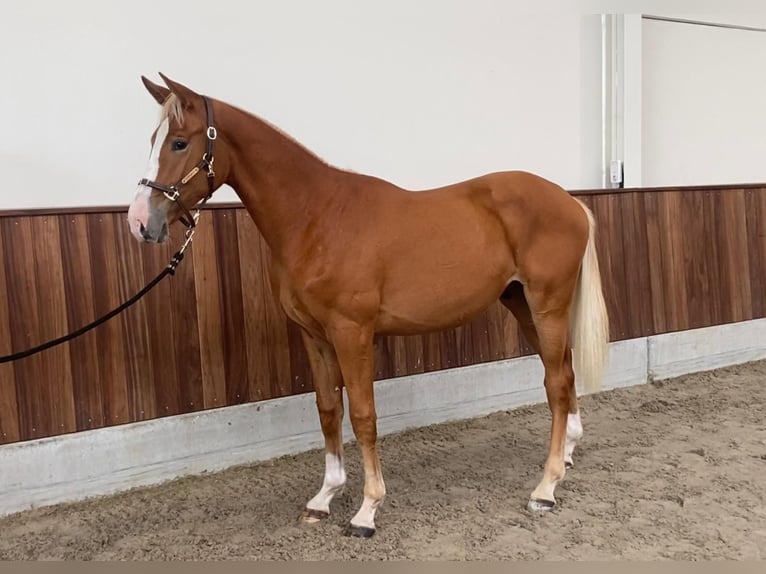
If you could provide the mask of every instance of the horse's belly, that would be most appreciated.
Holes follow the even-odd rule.
[[[412,334],[444,330],[467,322],[483,311],[499,297],[516,272],[510,258],[501,263],[493,264],[485,259],[483,265],[474,260],[450,269],[422,268],[412,271],[409,277],[394,281],[387,281],[381,299],[381,306],[377,323],[377,331],[386,334]]]

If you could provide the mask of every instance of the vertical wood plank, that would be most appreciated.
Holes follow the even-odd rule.
[[[472,331],[470,324],[464,324],[454,328],[458,362],[460,366],[466,366],[471,364],[474,355]]]
[[[687,300],[687,285],[684,261],[683,232],[681,225],[681,198],[678,192],[663,192],[660,197],[660,217],[663,246],[663,274],[666,281],[664,287],[665,291],[671,296],[666,301],[666,310],[669,315],[669,322],[673,331],[685,330],[689,328],[689,322]]]
[[[705,193],[703,197],[703,218],[706,237],[706,244],[704,253],[706,258],[706,269],[710,286],[707,303],[712,324],[721,324],[724,320],[724,306],[723,301],[728,300],[728,282],[722,282],[724,268],[721,260],[722,244],[720,239],[719,222],[720,214],[722,210],[722,194],[719,190]]]
[[[669,330],[666,311],[665,282],[662,257],[663,247],[661,235],[660,213],[660,201],[658,192],[643,192],[646,223],[648,257],[650,262],[650,278],[653,326],[655,334],[665,333]]]
[[[145,297],[123,313],[121,319],[126,347],[126,370],[128,377],[128,402],[132,421],[147,420],[158,416],[155,392],[156,378],[149,340],[149,321]],[[127,300],[144,286],[148,279],[144,269],[142,253],[143,248],[151,249],[156,246],[138,243],[130,233],[123,214],[112,214],[117,250],[116,254],[120,302]]]
[[[157,416],[175,415],[182,412],[181,405],[179,381],[177,370],[176,342],[178,338],[174,332],[174,317],[171,290],[175,277],[171,276],[164,279],[158,284],[143,298],[142,302],[145,309],[148,353],[147,358],[151,365],[152,378],[151,385],[153,404]],[[168,263],[172,254],[170,242],[159,244],[138,244],[133,240],[141,258],[145,282],[156,277]],[[174,226],[173,233],[177,233],[178,226]],[[132,239],[126,235],[128,242]]]
[[[373,346],[375,370],[375,380],[384,380],[392,377],[393,370],[391,358],[389,353],[388,338],[384,335],[376,334],[373,340]]]
[[[202,375],[204,409],[219,407],[226,405],[226,378],[224,361],[222,316],[218,276],[218,263],[216,257],[215,235],[213,227],[213,216],[211,211],[202,211],[195,237],[193,250],[195,286],[197,295],[196,301],[199,330],[198,334]]]
[[[172,311],[172,334],[175,351],[179,412],[184,413],[201,410],[204,405],[200,343],[197,310],[197,296],[194,272],[194,257],[191,251],[187,251],[184,258],[169,281],[170,295],[170,307]],[[174,253],[179,249],[184,239],[184,229],[175,229],[171,235],[173,242],[170,250]],[[189,249],[194,250],[194,244]]]
[[[504,346],[504,316],[504,308],[500,302],[496,301],[490,305],[487,311],[487,322],[489,345],[489,352],[490,360],[503,360],[505,348]]]
[[[94,285],[93,281],[87,216],[82,214],[59,216],[60,245],[63,261],[63,277],[67,319],[70,331],[79,328],[95,319]],[[103,325],[69,342],[69,348],[71,360],[72,379],[77,430],[85,430],[103,427],[106,423],[104,415],[102,386],[100,378],[98,339]]]
[[[424,371],[427,372],[435,371],[440,369],[442,363],[440,343],[440,337],[438,332],[424,334],[422,338]]]
[[[103,395],[103,414],[106,426],[126,423],[133,420],[129,409],[127,364],[128,358],[122,320],[119,316],[98,327],[96,341],[99,359],[98,364],[99,375],[98,379]],[[115,219],[109,215],[101,214],[92,214],[85,217],[90,245],[90,264],[92,269],[94,314],[99,317],[123,303],[120,297],[118,259],[116,238]]]
[[[66,335],[69,331],[60,244],[60,234],[57,216],[31,217],[31,229],[34,242],[33,247],[36,276],[41,342]],[[77,430],[75,411],[69,342],[44,351],[42,378],[49,387],[51,424],[54,433],[68,433]]]
[[[21,432],[19,424],[19,409],[17,396],[14,363],[5,363],[0,366],[0,444],[12,443],[21,440]],[[7,255],[2,229],[0,227],[0,354],[7,355],[13,353],[12,337],[8,305],[10,294],[6,279],[6,267],[5,262]]]
[[[747,235],[746,206],[744,190],[727,190],[723,196],[723,210],[721,219],[725,232],[721,235],[723,242],[722,260],[724,264],[724,280],[728,282],[730,296],[727,302],[727,311],[728,320],[734,322],[752,319],[752,300],[750,288],[750,278]]]
[[[689,328],[697,328],[710,325],[711,318],[708,300],[710,288],[705,252],[706,234],[700,215],[704,209],[704,203],[703,192],[689,191],[680,195],[680,205],[681,211],[677,223],[683,227],[683,246],[687,291],[687,305],[689,313]]]
[[[225,374],[226,378],[226,404],[230,405],[243,403],[249,400],[247,353],[245,345],[245,333],[242,286],[239,262],[239,253],[236,216],[235,211],[227,209],[214,211],[214,225],[216,252],[218,263],[220,297],[222,312],[222,326]]]
[[[395,377],[405,376],[407,373],[407,357],[405,339],[401,336],[387,336],[388,351],[392,361],[392,376]]]
[[[642,193],[628,193],[620,196],[622,204],[619,208],[622,218],[622,230],[621,234],[623,243],[625,283],[627,308],[627,315],[630,319],[628,326],[628,338],[647,336],[653,333],[651,271],[652,263],[649,258],[645,205],[643,200]]]
[[[8,305],[13,352],[23,351],[43,342],[38,303],[38,285],[35,275],[35,268],[32,226],[30,217],[0,219],[6,251],[5,272],[9,295]],[[14,363],[21,441],[50,436],[58,431],[52,426],[52,404],[48,382],[44,377],[46,359],[41,353],[18,361]]]
[[[423,337],[418,335],[411,335],[402,338],[405,346],[406,364],[406,374],[411,375],[425,372]]]
[[[629,338],[629,308],[626,298],[625,259],[623,248],[623,240],[620,227],[621,217],[617,196],[604,194],[593,198],[593,212],[599,231],[596,235],[604,294],[610,320],[610,340],[615,341]]]
[[[241,275],[246,350],[247,354],[249,397],[253,400],[262,400],[272,397],[271,382],[270,350],[268,346],[268,339],[266,315],[266,291],[270,289],[268,277],[264,276],[260,259],[262,250],[261,244],[262,238],[255,224],[245,210],[237,210],[237,226]]]
[[[264,292],[264,299],[266,320],[265,324],[271,376],[270,387],[272,397],[288,396],[292,388],[289,337],[288,338],[286,316],[275,296],[271,283],[271,254],[269,246],[264,239],[261,243],[260,263],[262,275],[269,286]]]
[[[491,360],[490,344],[489,339],[488,313],[486,310],[470,321],[469,325],[472,341],[472,349],[473,353],[471,359],[472,364],[482,363]]]
[[[750,272],[751,303],[753,319],[766,317],[766,187],[755,190],[748,190],[746,197],[746,202],[749,266]]]
[[[441,368],[446,369],[452,368],[460,366],[460,363],[457,344],[457,335],[455,329],[448,329],[439,333],[439,343],[441,362]]]

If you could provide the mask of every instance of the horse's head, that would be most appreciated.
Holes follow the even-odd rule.
[[[128,220],[132,234],[140,241],[161,243],[167,239],[169,226],[179,218],[187,227],[195,225],[190,211],[197,203],[210,195],[222,182],[222,174],[215,171],[225,167],[217,138],[211,102],[206,98],[160,74],[168,87],[157,85],[142,76],[143,83],[149,92],[162,107],[160,122],[151,137],[151,150],[145,175],[139,182],[138,189],[128,212]]]

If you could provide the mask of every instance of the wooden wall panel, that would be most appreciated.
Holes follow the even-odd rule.
[[[424,357],[423,336],[417,335],[411,336],[403,337],[405,350],[405,364],[404,369],[407,374],[417,374],[425,372]]]
[[[376,335],[373,342],[374,349],[375,373],[376,380],[387,379],[393,377],[392,363],[389,351],[389,346],[388,344],[389,338]]]
[[[490,355],[488,359],[492,361],[501,360],[508,357],[505,352],[504,327],[503,314],[509,314],[498,301],[491,305],[487,311],[487,324]]]
[[[170,281],[170,301],[164,303],[171,307],[172,330],[172,344],[175,350],[175,371],[178,378],[178,403],[180,412],[194,412],[204,408],[202,371],[201,365],[200,330],[197,312],[195,281],[195,262],[192,252],[187,252],[181,264],[177,267],[174,275]],[[184,240],[184,229],[176,229],[172,236],[173,242],[170,252],[175,253]],[[169,260],[165,259],[161,265],[167,265]],[[166,346],[171,342],[163,341]]]
[[[149,315],[147,301],[143,301],[127,310],[121,315],[127,358],[125,366],[128,380],[128,404],[130,420],[135,421],[151,419],[159,415],[156,398],[157,384],[164,385],[168,383],[157,376],[155,372],[164,371],[168,358],[163,358],[158,361],[153,357],[149,339],[150,325],[152,330],[158,329],[158,318]],[[135,249],[135,241],[127,232],[124,217],[118,214],[112,214],[113,226],[116,253],[119,299],[124,301],[141,289],[152,278],[144,271],[143,250]],[[115,267],[108,271],[115,274]]]
[[[272,294],[269,248],[244,209],[236,206],[218,206],[204,210],[193,245],[173,277],[165,280],[131,309],[73,342],[0,368],[0,444],[312,391],[313,383],[299,327],[287,319]],[[593,210],[599,227],[597,243],[613,338],[617,340],[766,316],[766,187],[644,190],[599,190],[577,194]],[[22,350],[81,326],[117,306],[161,271],[183,239],[183,227],[174,228],[171,242],[159,246],[139,244],[129,233],[123,212],[107,209],[60,213],[0,214],[0,354]],[[486,312],[457,328],[425,335],[375,338],[375,373],[378,380],[533,354],[513,315],[497,301]]]
[[[459,354],[457,340],[457,329],[452,329],[450,330],[444,331],[439,334],[440,344],[440,354],[442,361],[442,368],[454,368],[460,366]]]
[[[245,330],[241,274],[240,272],[236,214],[234,210],[219,210],[214,213],[213,224],[216,252],[219,269],[218,273],[221,313],[222,348],[224,358],[225,399],[227,405],[240,404],[249,400],[247,352],[245,342]]]
[[[645,224],[647,239],[647,252],[650,268],[650,281],[652,308],[653,331],[657,333],[665,332],[670,330],[666,308],[666,294],[664,276],[663,252],[665,251],[661,235],[660,206],[661,194],[649,193],[644,196]],[[611,280],[608,276],[604,275],[601,280],[606,283]]]
[[[94,282],[90,263],[91,259],[87,216],[81,215],[59,215],[59,242],[61,250],[63,276],[65,304],[69,331],[76,329],[96,319],[94,293]],[[69,348],[76,423],[77,431],[103,427],[106,423],[103,407],[103,395],[99,374],[98,332],[91,331],[67,344]]]
[[[43,342],[41,334],[44,330],[40,323],[38,300],[38,286],[35,276],[34,254],[31,218],[9,218],[1,221],[5,251],[5,269],[8,292],[8,304],[13,351],[18,352]],[[16,391],[19,408],[19,422],[23,439],[33,439],[57,434],[57,430],[50,426],[54,419],[52,411],[54,406],[48,381],[43,378],[47,354],[41,353],[15,362]]]
[[[746,205],[749,261],[751,296],[751,309],[754,317],[766,317],[766,194],[757,192],[751,189],[746,192]]]
[[[215,231],[213,225],[213,211],[205,211],[200,217],[192,250],[193,255],[197,313],[199,324],[199,339],[202,380],[202,391],[204,409],[224,406],[226,394],[226,375],[225,358],[223,352],[223,336],[222,315],[220,306],[219,263],[216,258]]]
[[[705,249],[707,241],[705,227],[694,223],[704,211],[704,196],[696,191],[681,195],[681,211],[678,223],[683,231],[682,240],[685,264],[686,290],[687,307],[689,312],[689,327],[693,329],[711,324],[711,309],[709,303],[710,288],[708,264],[708,260],[705,256]]]
[[[733,190],[722,195],[723,203],[719,221],[723,223],[722,227],[724,231],[721,235],[721,241],[723,248],[720,261],[723,267],[724,280],[728,285],[729,297],[725,302],[724,318],[726,322],[734,322],[746,320],[752,317],[752,303],[750,285],[746,206],[744,190]]]
[[[146,311],[146,322],[155,326],[147,332],[146,347],[153,367],[152,380],[163,381],[161,385],[151,385],[143,390],[152,397],[151,404],[158,416],[177,414],[181,413],[180,392],[177,369],[178,360],[176,350],[171,289],[173,281],[163,281],[147,294],[142,304]],[[152,249],[143,249],[139,251],[144,272],[144,282],[149,281],[158,274],[167,263],[171,254],[168,244],[164,244]],[[132,291],[142,288],[134,285]]]
[[[237,225],[239,233],[239,262],[241,277],[245,336],[248,370],[247,378],[251,400],[262,400],[270,397],[271,378],[270,361],[266,323],[266,301],[264,291],[269,288],[268,277],[262,273],[259,256],[261,251],[261,237],[256,227],[245,210],[237,210]]]
[[[469,323],[471,331],[473,350],[471,357],[471,364],[487,362],[491,359],[489,335],[488,314],[486,311]]]
[[[268,350],[269,366],[269,383],[268,396],[272,398],[290,395],[292,391],[289,339],[287,331],[287,319],[277,303],[270,281],[262,292],[264,300],[265,320],[263,327],[266,331],[266,346]],[[260,272],[264,278],[270,277],[271,254],[266,241],[260,241],[260,253],[253,253],[259,265]]]
[[[711,286],[706,303],[709,308],[711,325],[720,324],[725,322],[723,315],[723,302],[729,299],[728,286],[721,281],[722,275],[720,228],[719,219],[720,219],[722,192],[711,192],[704,194],[703,205],[704,212],[701,224],[707,239],[704,250],[706,261],[706,268],[708,276],[708,281]]]
[[[645,206],[642,193],[632,192],[618,196],[615,205],[620,217],[619,221],[621,226],[620,233],[624,260],[623,264],[626,312],[623,314],[627,317],[626,338],[632,338],[646,336],[653,333],[653,318],[652,311],[653,305],[651,280],[653,263],[650,259]]]
[[[20,441],[22,437],[19,421],[19,407],[16,390],[16,376],[13,362],[0,364],[0,444]],[[6,279],[6,251],[3,238],[4,234],[0,226],[0,354],[6,356],[13,352],[12,336],[9,307],[9,289]]]
[[[442,356],[440,344],[440,338],[438,333],[430,333],[423,336],[423,357],[424,371],[429,372],[441,369],[442,367]]]
[[[117,317],[104,324],[94,331],[97,338],[99,379],[97,383],[103,395],[103,409],[106,426],[126,423],[132,420],[129,409],[127,363],[136,359],[129,355],[121,317]],[[87,221],[93,282],[94,313],[99,318],[125,301],[120,297],[118,266],[118,255],[115,237],[115,218],[108,214],[87,215]]]
[[[30,219],[33,245],[38,312],[40,330],[38,334],[40,342],[63,336],[69,331],[67,316],[67,301],[65,295],[58,218],[54,216]],[[42,383],[46,385],[51,402],[49,426],[57,433],[67,433],[77,430],[72,379],[72,373],[69,346],[65,344],[45,351],[41,369]]]

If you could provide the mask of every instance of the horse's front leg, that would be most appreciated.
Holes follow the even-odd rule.
[[[332,326],[330,339],[335,349],[348,395],[350,415],[353,430],[362,453],[365,476],[364,497],[361,507],[351,521],[349,533],[354,536],[368,538],[375,534],[375,515],[384,498],[386,491],[377,450],[377,424],[373,390],[374,368],[373,341],[373,330],[371,325],[366,325],[351,321],[342,320]]]
[[[308,502],[302,516],[304,522],[313,523],[329,516],[330,503],[335,495],[342,491],[346,481],[343,457],[342,422],[344,411],[342,396],[343,382],[334,349],[326,342],[317,340],[302,330],[303,340],[308,356],[313,376],[317,405],[321,426],[325,441],[325,472],[322,486],[318,493]]]

